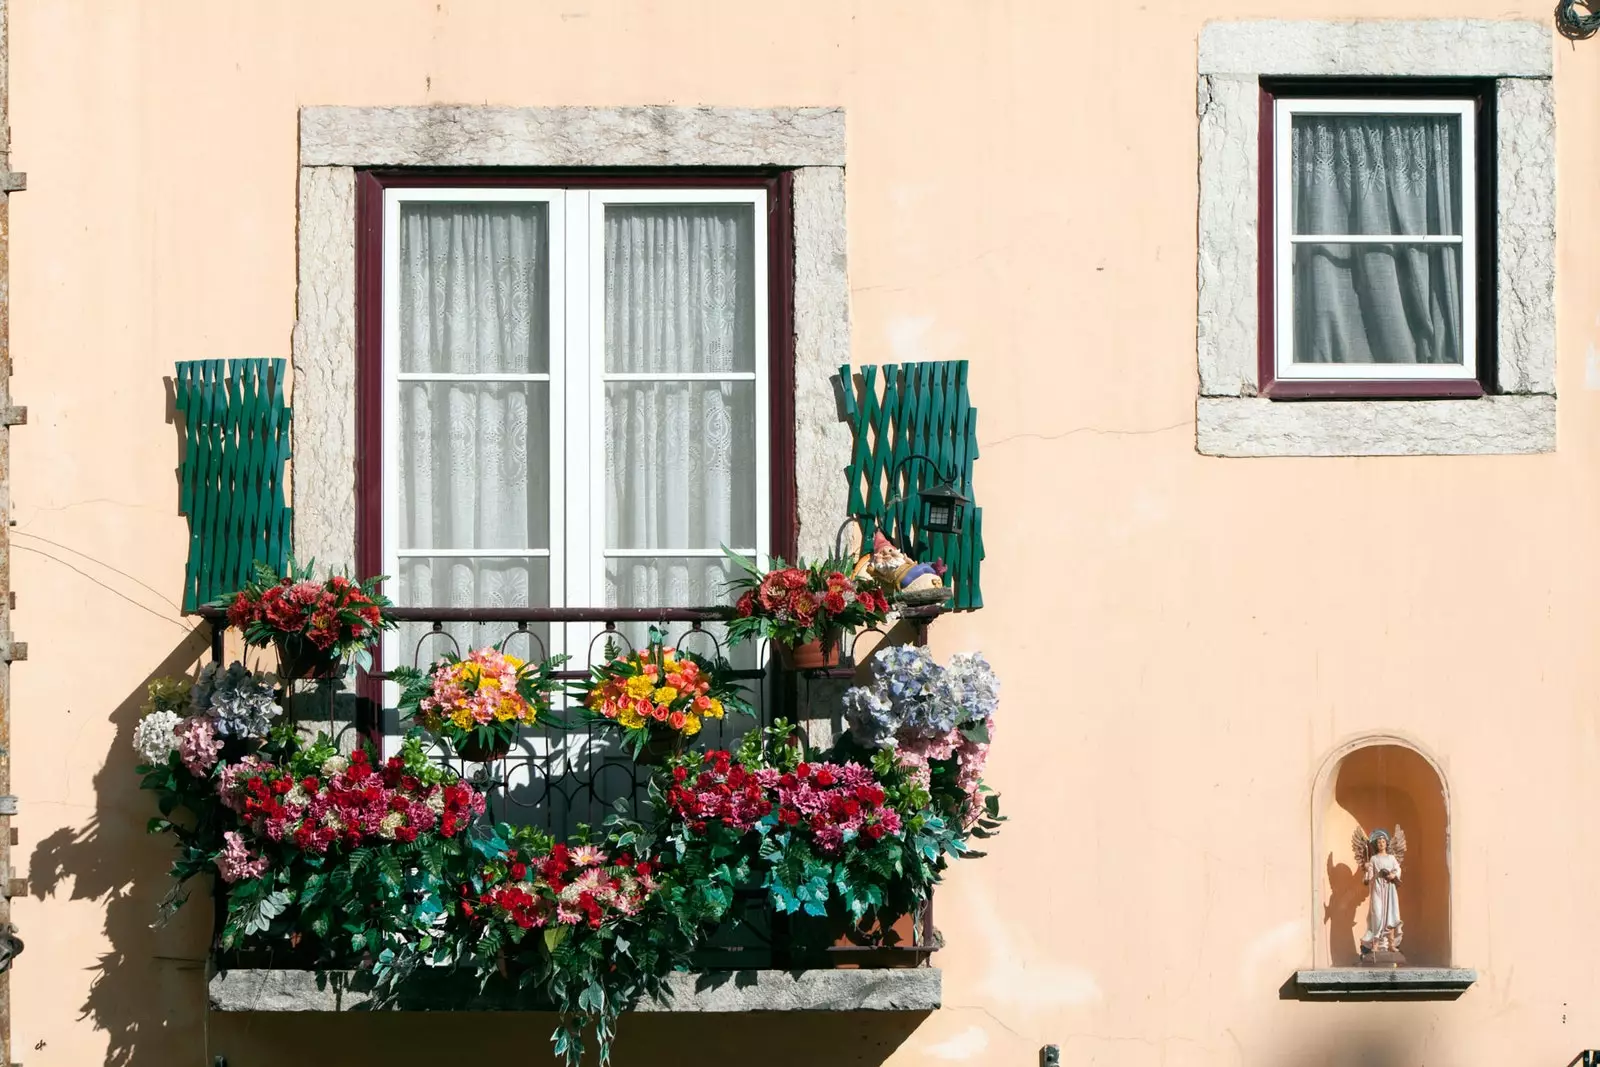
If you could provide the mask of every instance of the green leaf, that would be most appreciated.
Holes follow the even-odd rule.
[[[547,952],[553,953],[565,938],[568,932],[567,926],[546,926],[543,935],[544,944]]]

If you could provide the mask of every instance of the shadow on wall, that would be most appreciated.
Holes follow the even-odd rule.
[[[1405,829],[1409,845],[1399,894],[1405,935],[1400,949],[1412,965],[1448,966],[1451,962],[1448,850],[1448,816],[1444,786],[1431,764],[1416,751],[1399,745],[1377,744],[1356,749],[1344,757],[1334,771],[1332,794],[1324,818],[1322,848],[1326,853],[1324,921],[1328,924],[1329,958],[1333,967],[1354,966],[1359,962],[1359,941],[1365,930],[1369,892],[1351,855],[1350,834],[1358,825],[1370,833],[1381,827],[1392,833],[1396,823]]]
[[[106,1067],[156,1067],[199,1062],[204,1043],[205,1003],[205,962],[212,912],[203,889],[164,928],[152,929],[159,903],[169,887],[170,845],[146,834],[146,822],[156,812],[152,799],[140,790],[132,741],[150,679],[189,673],[208,650],[208,630],[201,626],[176,647],[150,675],[109,714],[117,733],[94,780],[96,795],[94,813],[83,829],[64,828],[40,840],[30,856],[29,891],[41,901],[66,893],[69,900],[98,902],[104,910],[104,934],[111,948],[99,958],[81,1016],[108,1035]],[[24,956],[13,972],[15,982],[28,982],[28,957]],[[40,1031],[39,1039],[51,1044],[52,1034]]]
[[[264,1014],[213,1015],[208,1024],[208,1057],[225,1057],[229,1067],[271,1067],[303,1060],[307,1048],[336,1049],[338,1067],[404,1067],[438,1063],[442,1051],[464,1063],[556,1064],[548,1039],[556,1017],[545,1013],[376,1013],[276,1015]],[[657,1014],[623,1016],[612,1058],[613,1067],[703,1067],[706,1063],[759,1064],[763,1067],[876,1067],[886,1061],[928,1016],[922,1012],[802,1013],[769,1012],[739,1015]]]

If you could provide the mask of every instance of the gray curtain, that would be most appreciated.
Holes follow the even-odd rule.
[[[1294,361],[1298,363],[1461,364],[1463,356],[1462,243],[1410,243],[1398,239],[1393,242],[1297,242],[1293,245]],[[1292,213],[1294,234],[1340,236],[1371,235],[1461,235],[1462,150],[1459,118],[1433,115],[1296,115],[1292,123]]]

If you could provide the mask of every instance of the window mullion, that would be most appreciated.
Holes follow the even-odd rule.
[[[593,564],[592,498],[595,476],[590,426],[592,381],[589,355],[591,343],[591,234],[589,222],[589,192],[570,189],[565,195],[563,216],[565,229],[564,277],[566,298],[566,333],[563,353],[565,434],[563,443],[565,522],[565,606],[592,606],[595,602],[591,579]],[[567,624],[569,648],[578,649],[588,644],[584,624]]]

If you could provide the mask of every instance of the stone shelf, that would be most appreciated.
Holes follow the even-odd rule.
[[[779,971],[757,970],[673,974],[668,980],[668,999],[643,1002],[633,1010],[643,1012],[740,1013],[778,1011],[841,1012],[930,1012],[940,1007],[942,995],[941,971],[935,967],[892,969]],[[475,979],[461,973],[446,981],[418,979],[392,1004],[378,1005],[363,978],[352,973],[278,969],[234,969],[214,974],[209,983],[209,1010],[220,1012],[326,1012],[388,1010],[409,1011],[495,1011],[550,1010],[512,991],[479,991]]]
[[[1293,984],[1301,996],[1313,999],[1456,999],[1477,980],[1476,970],[1468,968],[1401,967],[1397,968],[1356,967],[1299,970],[1295,973]]]

